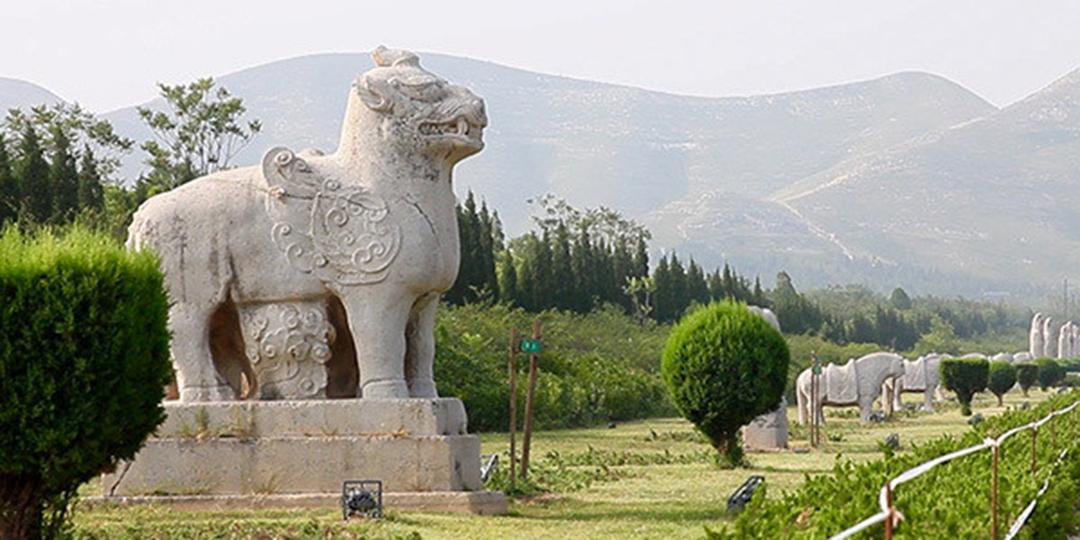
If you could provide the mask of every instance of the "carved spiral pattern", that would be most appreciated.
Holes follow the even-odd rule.
[[[384,200],[359,186],[344,187],[336,178],[324,178],[313,172],[308,164],[288,150],[280,150],[272,159],[273,170],[265,173],[268,178],[282,178],[283,185],[274,187],[283,189],[286,196],[267,200],[274,222],[270,237],[291,266],[305,273],[313,273],[323,280],[341,285],[355,285],[377,283],[386,278],[390,266],[398,255],[401,243],[401,229],[387,220],[390,209]]]
[[[243,330],[247,346],[245,350],[259,381],[259,391],[261,399],[304,399],[324,397],[327,380],[325,365],[332,356],[332,343],[336,334],[328,320],[323,301],[246,305],[240,307]]]

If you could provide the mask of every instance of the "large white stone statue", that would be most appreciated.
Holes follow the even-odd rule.
[[[458,161],[481,150],[486,117],[482,99],[422,69],[415,54],[379,48],[373,55],[377,67],[359,76],[351,87],[339,146],[333,154],[273,148],[258,166],[218,172],[148,200],[137,212],[128,237],[131,248],[153,247],[159,254],[172,304],[169,315],[173,359],[180,400],[165,404],[166,420],[137,454],[102,479],[106,498],[166,496],[170,500],[238,501],[242,504],[339,504],[343,479],[381,480],[387,508],[505,513],[507,504],[504,494],[482,490],[479,437],[467,433],[467,417],[461,400],[437,397],[433,374],[435,312],[440,294],[455,282],[460,256],[451,169]],[[256,401],[235,401],[241,394]]]
[[[1029,352],[1032,358],[1038,358],[1042,356],[1044,351],[1043,316],[1041,313],[1035,313],[1032,319],[1029,335]]]
[[[260,165],[214,173],[146,201],[135,214],[128,238],[131,248],[153,247],[159,253],[173,305],[169,315],[173,357],[180,401],[234,400],[245,383],[261,397],[286,398],[322,397],[329,393],[376,398],[436,397],[432,366],[434,350],[433,331],[439,295],[453,284],[459,267],[459,240],[451,178],[455,163],[483,149],[482,134],[487,121],[481,98],[424,70],[413,53],[379,48],[373,55],[377,67],[357,77],[350,92],[339,145],[333,154],[275,148],[267,152]]]
[[[816,402],[812,397],[811,387],[812,373],[810,367],[800,373],[796,380],[796,389],[799,424],[806,425],[809,421],[812,413],[816,414],[820,423],[824,423],[823,406],[858,406],[860,411],[860,420],[865,423],[869,420],[873,403],[881,394],[883,385],[887,379],[894,379],[905,375],[903,358],[893,353],[879,352],[866,355],[856,360],[850,360],[842,366],[833,364],[825,366],[819,378],[819,386]]]

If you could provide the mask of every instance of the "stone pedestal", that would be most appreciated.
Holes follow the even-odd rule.
[[[743,434],[745,447],[749,450],[779,450],[788,448],[788,423],[786,414],[787,406],[785,398],[776,410],[756,418],[744,428]]]
[[[103,478],[104,500],[116,499],[122,502],[198,502],[277,501],[287,505],[289,501],[337,500],[344,480],[382,480],[388,508],[491,513],[505,513],[506,499],[502,495],[484,491],[480,475],[480,440],[466,432],[466,413],[459,399],[386,400],[362,399],[336,400],[176,403],[166,404],[167,419],[131,462],[125,462]]]

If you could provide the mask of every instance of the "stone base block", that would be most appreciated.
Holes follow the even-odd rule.
[[[131,462],[121,463],[115,472],[103,476],[104,499],[200,497],[237,497],[245,501],[273,498],[338,496],[344,480],[381,480],[386,497],[405,509],[431,492],[430,501],[419,506],[430,509],[444,505],[466,508],[477,503],[482,484],[480,477],[480,440],[466,433],[465,411],[459,399],[374,400],[370,399],[264,402],[227,402],[166,405],[167,419]]]
[[[104,504],[128,505],[151,504],[161,504],[195,510],[222,510],[244,508],[340,508],[340,493],[326,493],[263,495],[189,495],[92,497],[81,500],[89,505]],[[474,492],[405,492],[383,493],[384,509],[395,511],[465,513],[484,515],[505,515],[508,508],[508,501],[504,493],[493,491],[478,491]]]

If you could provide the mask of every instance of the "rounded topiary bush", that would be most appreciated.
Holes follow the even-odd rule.
[[[971,401],[975,393],[984,391],[987,386],[989,374],[989,361],[984,358],[946,358],[941,361],[939,369],[942,383],[947,389],[956,393],[957,399],[961,405],[961,413],[965,416],[971,415]]]
[[[1028,390],[1035,385],[1038,379],[1038,368],[1034,363],[1026,363],[1015,364],[1017,380],[1024,396],[1028,396]]]
[[[1065,377],[1065,369],[1056,359],[1050,358],[1038,358],[1036,364],[1038,373],[1037,378],[1040,389],[1045,390],[1063,381]]]
[[[1017,378],[1016,369],[1012,364],[1006,361],[1001,360],[991,362],[989,366],[988,389],[997,397],[999,406],[1003,405],[1003,397],[1016,383]]]
[[[707,437],[730,465],[740,464],[742,450],[738,442],[739,429],[756,417],[775,409],[781,399],[786,382],[790,354],[783,336],[743,304],[724,302],[709,305],[689,314],[673,328],[663,351],[661,372],[676,408]]]
[[[63,522],[67,504],[77,487],[121,459],[132,458],[145,439],[165,417],[161,402],[170,376],[167,300],[156,259],[151,253],[129,253],[109,238],[76,228],[60,236],[47,232],[31,237],[10,228],[0,234],[0,433],[0,536],[4,538],[32,538],[52,535]]]

